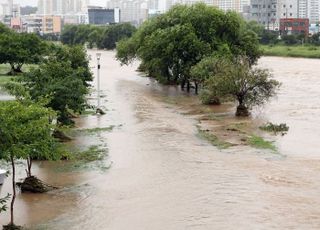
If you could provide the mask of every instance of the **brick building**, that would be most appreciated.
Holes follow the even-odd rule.
[[[309,19],[307,18],[281,18],[280,21],[280,34],[283,35],[299,34],[303,34],[307,37],[309,34]]]

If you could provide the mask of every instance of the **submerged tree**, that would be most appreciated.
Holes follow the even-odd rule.
[[[205,89],[212,93],[213,96],[229,100],[234,98],[238,103],[236,114],[238,116],[249,116],[249,110],[253,106],[264,104],[268,99],[275,95],[277,90],[281,86],[279,82],[271,78],[271,75],[268,70],[259,68],[251,67],[250,62],[247,58],[236,59],[232,61],[229,59],[213,59],[205,64],[210,65],[215,65],[217,64],[223,66],[220,71],[212,71],[205,81]]]
[[[171,10],[164,14],[146,21],[131,38],[118,43],[117,48],[117,59],[123,64],[127,64],[136,58],[142,60],[143,70],[148,74],[160,81],[172,84],[181,84],[182,88],[186,83],[188,91],[192,81],[190,71],[192,66],[196,65],[200,60],[217,52],[224,46],[232,56],[248,56],[253,64],[256,61],[260,54],[257,34],[247,29],[243,20],[236,13],[230,12],[224,12],[214,7],[207,6],[204,4],[196,4],[191,6],[181,5],[174,6]],[[197,81],[193,81],[197,87]]]
[[[16,194],[16,186],[15,177],[16,175],[15,160],[20,159],[25,159],[34,157],[36,155],[41,156],[46,155],[47,158],[55,156],[54,145],[55,141],[52,135],[52,126],[49,122],[54,114],[48,109],[36,104],[32,104],[28,103],[24,104],[18,101],[11,101],[7,102],[0,102],[0,158],[6,160],[11,163],[12,171],[12,188],[13,190],[10,208],[11,219],[9,224],[4,228],[9,229],[16,229],[14,222],[14,213],[13,213]]]

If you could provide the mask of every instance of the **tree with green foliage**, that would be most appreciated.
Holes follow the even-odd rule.
[[[14,32],[12,30],[7,27],[7,26],[0,22],[0,35],[3,34],[8,34]]]
[[[116,47],[116,43],[122,39],[131,37],[132,35],[136,30],[136,28],[132,25],[129,23],[123,23],[119,24],[116,24],[108,26],[105,30],[103,35],[101,36],[101,40],[98,46],[100,47],[98,48],[104,48],[109,50],[117,48]]]
[[[110,50],[115,48],[117,42],[124,38],[130,37],[137,29],[129,23],[121,23],[119,24],[114,24],[102,26],[86,25],[69,25],[65,26],[62,32],[61,37],[61,41],[63,44],[74,45],[81,45],[88,44],[89,47],[92,48],[95,46],[101,49],[106,49]]]
[[[236,114],[238,116],[249,116],[249,109],[253,106],[264,104],[268,99],[275,95],[280,83],[272,78],[268,70],[257,68],[252,68],[249,61],[245,58],[240,58],[234,59],[224,58],[212,59],[204,63],[199,62],[199,67],[206,65],[220,66],[220,69],[215,71],[208,71],[208,75],[205,81],[205,89],[211,92],[213,96],[227,100],[235,99],[238,103]]]
[[[93,76],[89,65],[89,58],[87,54],[86,50],[83,46],[77,45],[79,46],[71,46],[57,45],[53,44],[50,48],[50,54],[48,60],[45,62],[70,62],[71,66],[72,69],[76,70],[78,74],[77,78],[81,79],[83,83],[85,86],[89,86],[89,82],[93,80]]]
[[[71,118],[71,113],[81,113],[87,105],[85,97],[89,90],[89,81],[92,81],[92,74],[90,70],[88,56],[83,46],[75,46],[71,47],[58,45],[53,45],[50,47],[51,53],[40,65],[35,68],[33,68],[18,79],[17,78],[18,84],[14,83],[9,83],[4,86],[9,92],[9,93],[17,97],[17,99],[30,99],[35,102],[43,102],[45,98],[45,105],[58,113],[58,121],[65,125],[69,125],[74,123]]]
[[[213,56],[209,56],[202,59],[197,65],[193,66],[190,73],[191,75],[191,79],[203,88],[200,94],[200,98],[203,104],[210,104],[217,105],[221,104],[221,101],[219,97],[213,92],[205,88],[205,86],[207,83],[210,77],[217,75],[219,73],[223,73],[227,70],[228,64],[228,63],[221,60],[225,59],[229,59],[232,58],[232,55],[225,52],[224,53],[223,48],[217,55]]]
[[[5,33],[0,35],[0,64],[4,64],[6,63],[10,64],[11,68],[11,75],[22,72],[21,68],[25,64],[37,64],[42,60],[43,55],[46,51],[46,45],[38,36],[34,34],[20,33],[21,34],[15,33]]]
[[[127,64],[137,58],[141,60],[143,68],[150,76],[154,77],[159,81],[176,84],[180,83],[183,89],[186,83],[188,92],[190,88],[191,78],[190,71],[192,66],[196,65],[203,58],[214,54],[223,48],[233,56],[247,56],[251,64],[255,63],[260,55],[260,53],[257,35],[252,31],[247,29],[243,20],[240,16],[233,12],[224,12],[214,7],[208,6],[204,4],[196,4],[191,6],[181,5],[174,6],[171,10],[164,14],[146,21],[131,38],[119,42],[117,46],[117,59],[123,64]]]
[[[85,108],[86,104],[86,99],[85,97],[88,92],[88,87],[84,83],[82,76],[85,76],[85,69],[81,68],[73,69],[71,61],[66,61],[62,62],[50,59],[49,61],[39,66],[39,68],[33,69],[22,77],[22,81],[27,91],[30,95],[32,100],[37,102],[42,100],[44,98],[48,98],[48,102],[46,105],[58,113],[58,121],[66,125],[74,124],[70,116],[70,112],[77,112],[81,113]]]
[[[16,195],[16,184],[15,179],[16,173],[15,164],[15,160],[20,159],[27,159],[35,156],[44,156],[47,158],[54,158],[55,156],[54,146],[55,141],[52,135],[52,126],[49,121],[51,120],[54,113],[48,109],[33,103],[27,103],[25,104],[18,101],[10,101],[8,102],[0,102],[0,124],[1,122],[0,131],[0,158],[5,160],[11,163],[12,171],[12,188],[13,190],[10,208],[11,219],[9,225],[5,226],[5,229],[17,229],[14,223],[14,217],[13,212]]]

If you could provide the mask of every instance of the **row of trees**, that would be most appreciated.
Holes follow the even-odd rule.
[[[267,30],[264,25],[257,23],[259,22],[253,21],[249,21],[247,24],[247,28],[253,31],[258,35],[259,41],[262,44],[266,45],[281,44],[289,45],[308,44],[320,46],[320,34],[319,32],[312,35],[313,36],[306,37],[305,34],[297,34],[285,35],[285,34],[280,36],[279,31]]]
[[[200,4],[190,6],[178,5],[174,7],[167,13],[151,19],[144,23],[132,37],[120,41],[117,45],[117,59],[123,64],[128,64],[137,59],[141,60],[140,70],[145,72],[150,76],[163,83],[170,84],[179,84],[189,92],[193,85],[196,94],[201,86],[204,102],[216,103],[233,98],[238,99],[237,115],[247,116],[251,105],[260,104],[273,95],[279,83],[270,79],[270,74],[265,70],[261,70],[253,67],[260,55],[258,36],[239,15],[233,12],[224,12],[216,8]]]
[[[87,107],[86,96],[89,90],[89,84],[92,79],[92,74],[90,70],[88,57],[84,46],[67,46],[50,43],[41,40],[38,36],[30,34],[18,34],[8,29],[0,24],[0,63],[10,64],[11,68],[10,74],[16,74],[13,82],[8,83],[3,87],[11,94],[17,97],[15,101],[0,102],[0,158],[10,162],[12,167],[12,181],[13,193],[10,207],[11,215],[11,219],[10,224],[4,229],[15,229],[13,211],[14,203],[16,195],[15,171],[15,160],[20,159],[25,159],[27,163],[26,165],[27,179],[32,177],[32,161],[35,159],[42,159],[46,160],[57,159],[61,157],[59,145],[53,134],[57,126],[73,124],[72,117],[74,113],[80,113]],[[25,64],[33,64],[29,71],[22,73],[21,67]],[[4,203],[6,199],[0,199],[0,206],[1,210],[5,209]]]
[[[81,45],[88,44],[89,48],[96,47],[102,49],[106,49],[110,50],[115,48],[118,41],[124,38],[131,37],[136,30],[136,28],[129,23],[122,23],[120,24],[113,24],[105,26],[83,25],[66,25],[63,30],[60,39],[63,44],[74,45]]]

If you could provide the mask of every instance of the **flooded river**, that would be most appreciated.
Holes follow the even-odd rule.
[[[320,64],[319,60],[266,57],[261,59],[260,66],[272,69],[275,78],[282,82],[282,88],[277,98],[263,108],[255,110],[253,119],[265,119],[276,123],[285,122],[291,127],[287,135],[276,139],[279,154],[248,148],[233,148],[221,151],[207,142],[197,137],[196,120],[159,99],[160,96],[182,94],[175,87],[163,87],[136,72],[136,65],[120,67],[113,58],[114,52],[103,52],[101,69],[103,102],[108,114],[102,116],[90,116],[78,120],[78,127],[102,127],[113,125],[117,127],[113,131],[99,134],[97,138],[107,144],[110,154],[104,162],[112,167],[107,170],[92,170],[70,171],[56,170],[56,166],[64,162],[36,164],[34,173],[47,182],[64,188],[49,194],[42,195],[26,194],[18,196],[15,213],[17,223],[35,229],[145,230],[171,230],[190,229],[195,230],[232,229],[320,229],[320,131],[320,78],[316,67]],[[1,190],[1,196],[10,190],[9,177]],[[0,224],[8,223],[8,216],[1,213]],[[73,143],[79,144],[88,141],[84,138]],[[24,177],[23,167],[21,167],[19,176]],[[94,58],[96,52],[90,51]]]

